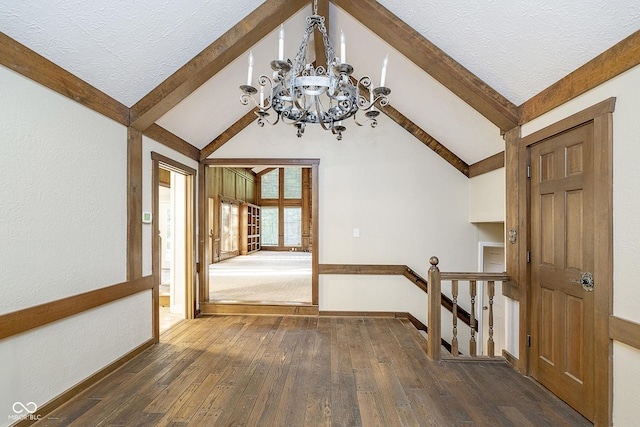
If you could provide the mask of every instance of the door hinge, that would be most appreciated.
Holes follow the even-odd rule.
[[[526,262],[529,263],[531,262],[531,253],[532,252],[528,251],[526,253]]]
[[[527,165],[526,170],[526,174],[527,178],[531,178],[532,173],[532,169],[530,165]]]
[[[526,342],[527,347],[531,347],[531,335],[527,335]]]

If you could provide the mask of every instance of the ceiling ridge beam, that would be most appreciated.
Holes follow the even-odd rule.
[[[523,103],[519,108],[520,124],[524,124],[596,87],[624,72],[640,64],[640,29],[596,57]]]
[[[146,136],[176,151],[193,160],[198,161],[200,160],[200,150],[186,141],[160,126],[156,124],[153,124],[146,129],[142,133]]]
[[[452,92],[505,132],[517,126],[518,122],[518,110],[516,106],[476,76],[375,0],[330,0],[336,5],[348,13],[423,70],[446,87]]]
[[[309,0],[266,0],[265,2],[165,80],[134,105],[131,109],[131,126],[143,131],[226,66],[303,7],[309,4]]]
[[[249,125],[257,118],[256,113],[259,109],[256,107],[247,113],[241,118],[233,124],[201,150],[200,151],[200,161],[204,160],[225,144]]]

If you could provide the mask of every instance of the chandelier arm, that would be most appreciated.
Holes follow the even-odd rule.
[[[317,112],[318,117],[318,121],[321,126],[324,130],[329,130],[332,126],[333,128],[333,121],[331,122],[331,126],[326,126],[323,116],[324,111],[318,97],[315,97],[316,112]]]

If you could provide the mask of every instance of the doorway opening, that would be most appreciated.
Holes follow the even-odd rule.
[[[180,321],[193,318],[195,311],[195,260],[194,229],[195,219],[194,170],[152,152],[154,185],[153,199],[153,230],[155,230],[153,241],[153,273],[158,284],[157,313],[157,321],[154,321],[154,337]]]
[[[317,160],[282,160],[263,163],[259,160],[231,161],[209,159],[205,161],[206,233],[208,238],[204,248],[207,268],[206,283],[202,286],[204,299],[203,313],[207,313],[207,308],[218,311],[224,304],[228,309],[229,305],[277,306],[317,306],[317,244],[313,238],[317,233]]]

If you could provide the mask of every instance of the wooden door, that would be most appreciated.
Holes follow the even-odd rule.
[[[533,377],[589,419],[594,417],[594,293],[584,288],[580,280],[585,272],[593,273],[594,263],[593,126],[591,122],[547,139],[531,146],[531,280],[532,302],[531,373]]]

